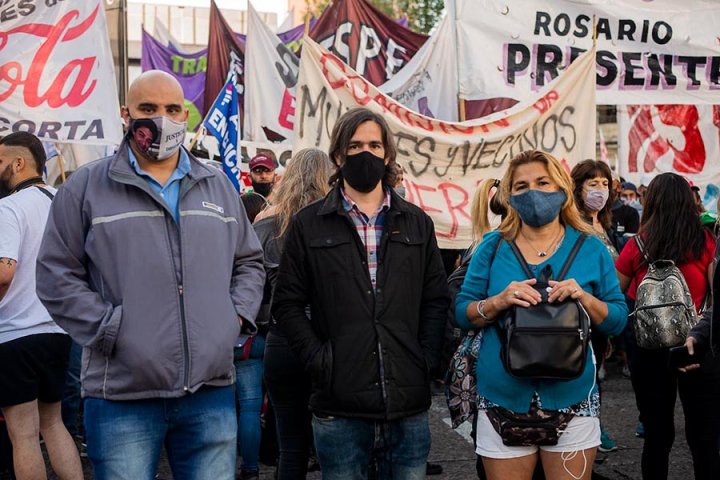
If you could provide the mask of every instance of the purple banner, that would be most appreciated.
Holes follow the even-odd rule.
[[[192,54],[181,53],[171,46],[164,45],[143,29],[142,36],[141,70],[144,71],[155,69],[164,71],[174,76],[180,83],[185,93],[185,105],[189,109],[188,130],[194,131],[204,118],[204,94],[206,81],[207,59],[207,48]],[[285,32],[281,32],[277,35],[285,45],[296,54],[300,50],[304,33],[305,25],[300,25]],[[238,40],[244,45],[247,35],[236,33]],[[314,26],[317,20],[314,16],[310,22],[310,27]]]
[[[189,109],[188,130],[194,131],[204,117],[204,110],[203,106],[207,64],[207,48],[192,54],[179,53],[174,49],[162,44],[143,29],[142,36],[142,43],[141,66],[143,72],[154,69],[164,71],[174,76],[180,83],[185,94],[185,106]]]

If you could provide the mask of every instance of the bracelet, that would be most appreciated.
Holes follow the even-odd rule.
[[[485,313],[484,309],[486,302],[487,304],[487,299],[484,299],[477,302],[476,307],[477,312],[480,317],[485,323],[489,323],[491,320],[489,319]]]

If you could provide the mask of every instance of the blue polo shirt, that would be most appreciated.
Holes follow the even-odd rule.
[[[170,210],[177,224],[179,216],[179,197],[181,181],[184,177],[191,169],[190,160],[187,153],[184,149],[180,149],[180,154],[178,164],[170,177],[163,186],[153,177],[141,168],[131,148],[128,146],[129,161],[136,173],[143,178],[154,191],[163,199]]]

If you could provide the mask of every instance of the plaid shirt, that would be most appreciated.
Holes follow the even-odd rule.
[[[384,199],[382,204],[371,218],[369,217],[359,209],[357,205],[346,195],[345,191],[341,187],[340,191],[342,195],[343,207],[352,220],[358,234],[366,250],[367,262],[368,269],[372,286],[374,291],[376,284],[376,278],[378,262],[377,259],[384,225],[385,213],[390,207],[390,194],[388,190],[384,190]]]

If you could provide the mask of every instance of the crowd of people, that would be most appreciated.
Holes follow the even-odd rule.
[[[392,132],[383,117],[363,108],[349,110],[334,123],[329,150],[307,149],[295,152],[280,180],[272,157],[259,153],[249,164],[252,190],[239,196],[223,172],[198,160],[181,145],[187,117],[181,86],[170,75],[150,70],[131,83],[122,113],[128,132],[115,154],[79,169],[57,190],[43,182],[45,155],[41,141],[27,132],[12,133],[0,139],[0,406],[12,448],[12,471],[17,479],[47,479],[40,438],[60,479],[83,479],[81,455],[88,455],[96,479],[152,479],[164,449],[174,479],[258,479],[262,455],[277,465],[275,479],[301,479],[317,466],[325,479],[421,479],[442,469],[428,462],[431,440],[428,413],[433,382],[443,378],[453,422],[472,421],[479,479],[590,479],[596,452],[617,449],[601,420],[603,365],[611,349],[622,351],[623,372],[632,378],[644,443],[641,465],[644,480],[667,479],[677,391],[684,409],[686,435],[697,480],[720,479],[720,362],[713,301],[716,257],[715,222],[701,222],[702,203],[695,188],[679,175],[664,172],[641,188],[614,177],[606,163],[586,159],[567,172],[554,156],[531,149],[511,159],[502,179],[485,179],[478,187],[472,207],[473,245],[460,255],[439,250],[431,217],[406,200]]]

